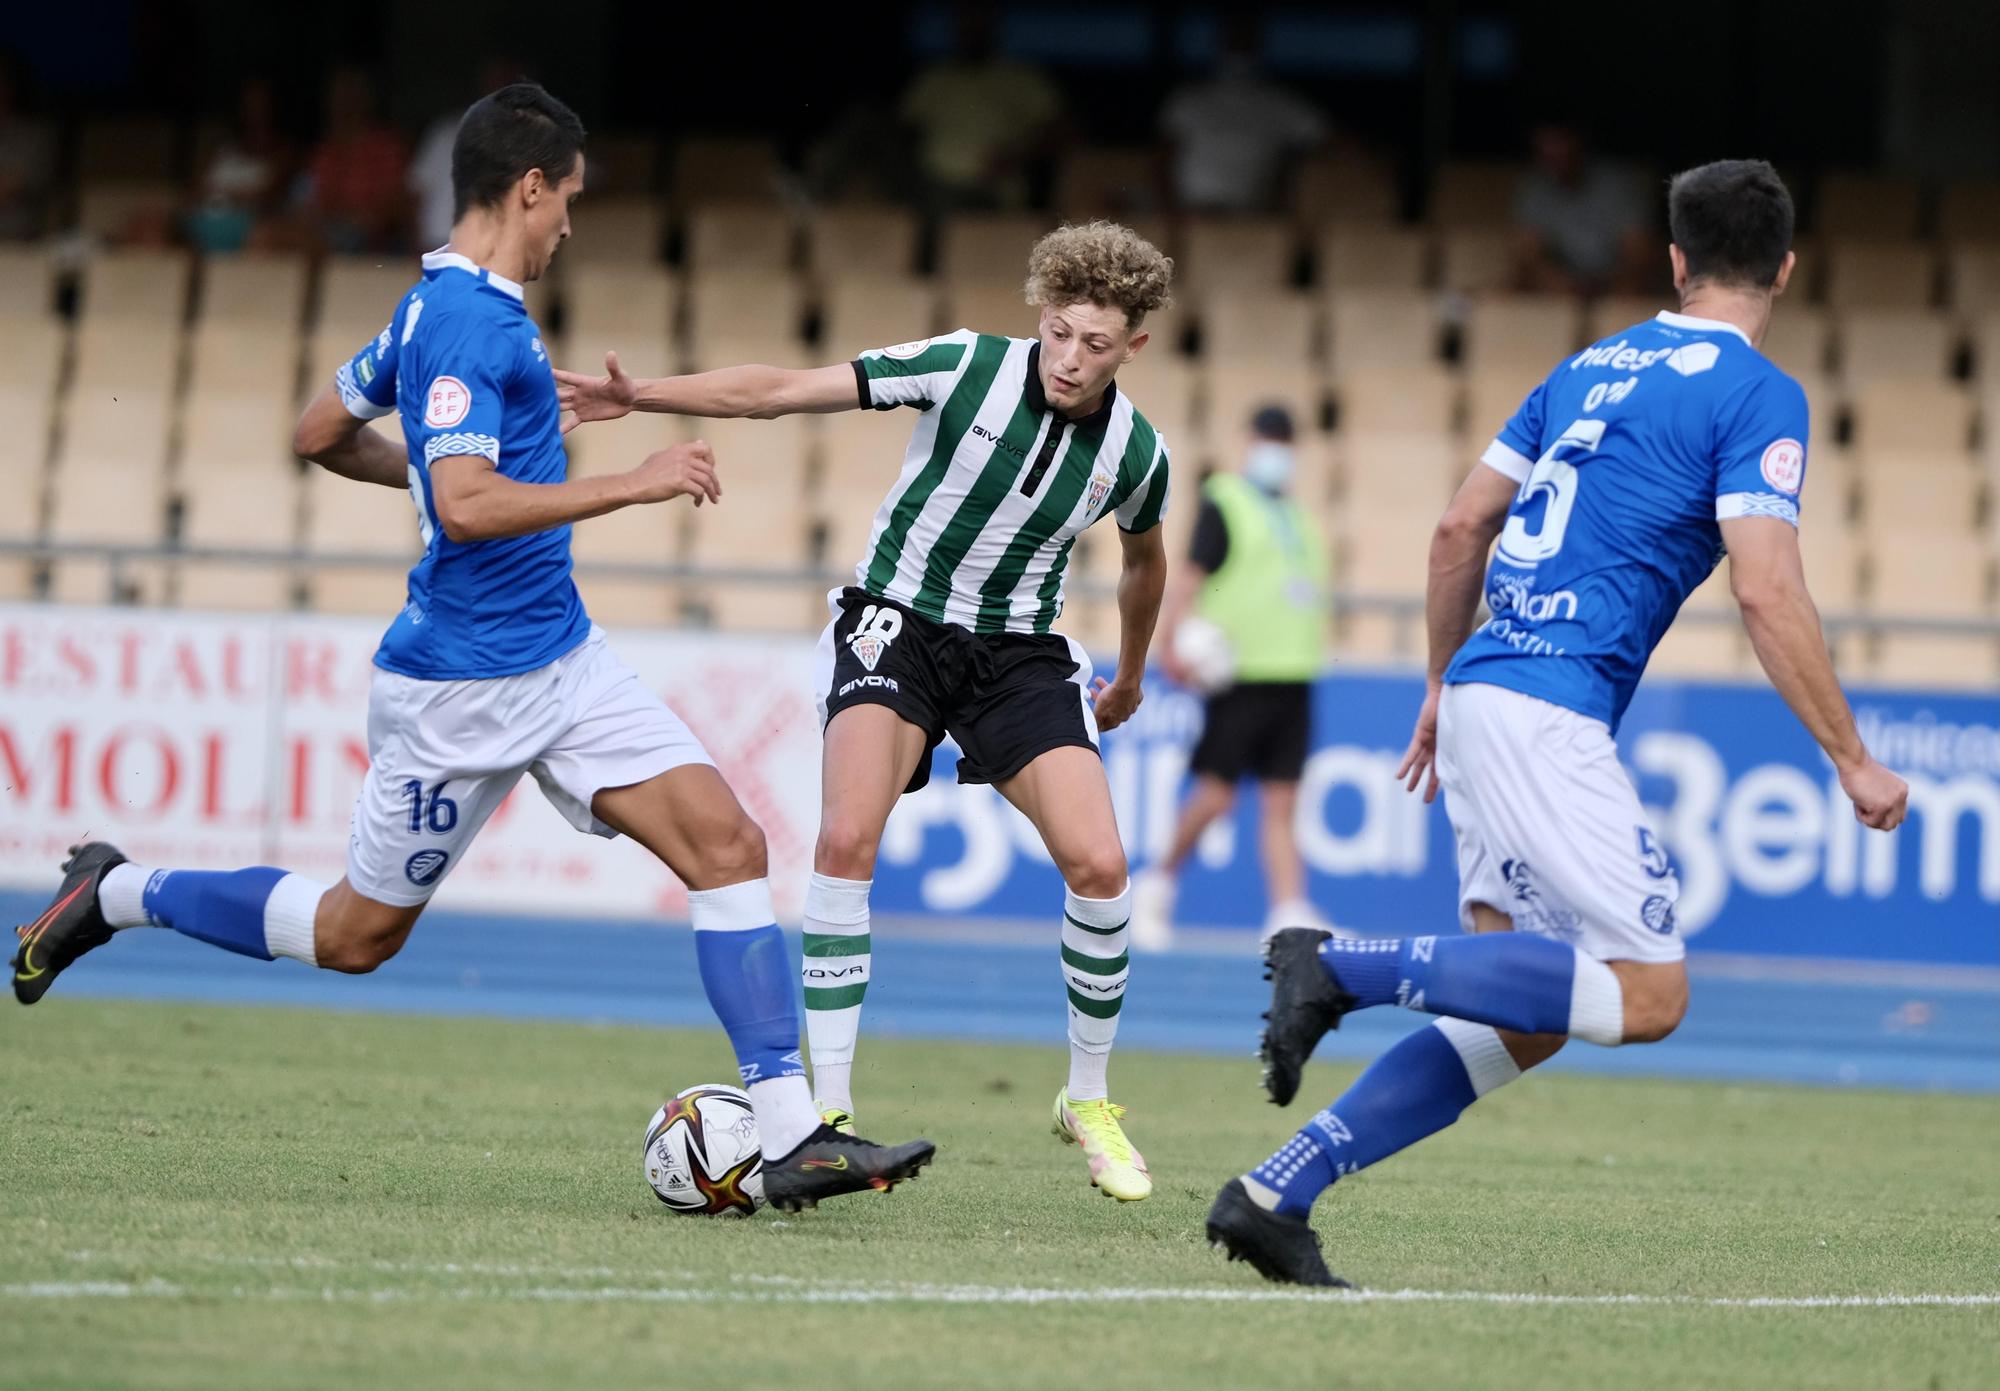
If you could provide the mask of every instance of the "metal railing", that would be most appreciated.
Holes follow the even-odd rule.
[[[41,563],[81,560],[103,561],[107,567],[107,603],[128,603],[136,588],[132,577],[144,567],[187,564],[263,565],[290,574],[305,568],[348,568],[403,573],[414,563],[408,552],[307,551],[289,548],[225,547],[0,539],[0,557],[15,556]],[[578,559],[573,566],[579,578],[647,582],[831,588],[851,582],[851,568],[734,566],[672,562],[609,562]],[[1844,610],[1821,613],[1823,629],[1834,640],[1855,633],[1895,632],[1981,639],[2000,638],[2000,618],[1972,618]],[[1336,589],[1330,602],[1334,612],[1378,614],[1402,624],[1422,625],[1424,606],[1423,596]],[[1675,621],[1707,626],[1735,626],[1739,621],[1733,610],[1684,610]],[[1102,600],[1115,597],[1115,583],[1078,575],[1069,590],[1073,597]]]

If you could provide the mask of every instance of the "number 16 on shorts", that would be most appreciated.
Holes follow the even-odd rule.
[[[426,831],[440,835],[447,834],[456,828],[458,821],[457,803],[443,795],[447,784],[440,783],[427,790],[421,780],[411,779],[404,784],[403,791],[407,805],[408,829],[411,834],[421,834]]]

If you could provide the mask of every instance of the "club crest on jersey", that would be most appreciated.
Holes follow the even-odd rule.
[[[1802,485],[1804,465],[1804,447],[1799,441],[1783,437],[1769,445],[1761,457],[1761,470],[1763,478],[1775,488],[1788,493],[1797,493]]]
[[[1086,496],[1086,515],[1095,515],[1114,485],[1114,478],[1101,473],[1093,473]]]
[[[442,374],[431,383],[427,393],[424,419],[426,424],[434,428],[450,428],[462,422],[469,412],[473,400],[468,387],[457,377]]]
[[[873,672],[885,652],[900,633],[904,616],[898,609],[870,603],[863,611],[859,622],[845,639],[850,650],[867,671]]]

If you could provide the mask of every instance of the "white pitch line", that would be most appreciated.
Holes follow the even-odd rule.
[[[892,1303],[996,1305],[1167,1303],[1311,1303],[1315,1304],[1438,1303],[1599,1307],[1666,1307],[1723,1309],[1940,1308],[2000,1306],[2000,1293],[1888,1295],[1717,1297],[1631,1294],[1577,1295],[1497,1291],[1238,1289],[1111,1287],[1051,1288],[968,1285],[850,1285],[746,1290],[673,1287],[397,1287],[366,1289],[331,1287],[197,1290],[154,1280],[141,1283],[109,1281],[39,1282],[0,1285],[0,1298],[49,1299],[226,1297],[243,1300],[350,1302],[487,1302],[759,1304],[863,1304]]]

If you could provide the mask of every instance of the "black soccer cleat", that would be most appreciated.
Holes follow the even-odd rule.
[[[794,1212],[815,1207],[823,1199],[870,1189],[887,1191],[903,1180],[913,1179],[934,1157],[936,1146],[924,1139],[897,1146],[884,1146],[843,1133],[824,1123],[781,1160],[766,1160],[762,1170],[765,1200],[779,1211]]]
[[[1351,1283],[1332,1274],[1324,1262],[1316,1233],[1303,1217],[1264,1210],[1250,1196],[1239,1179],[1231,1179],[1220,1191],[1207,1217],[1206,1232],[1211,1245],[1224,1251],[1229,1261],[1245,1260],[1270,1281],[1325,1288],[1352,1288]]]
[[[22,1005],[33,1005],[46,993],[58,975],[84,953],[104,944],[114,934],[98,908],[97,891],[105,872],[127,860],[115,847],[103,842],[87,841],[71,847],[70,858],[63,863],[64,879],[51,905],[32,923],[15,928],[19,945],[11,961],[14,993]]]
[[[1322,965],[1318,948],[1333,935],[1319,929],[1289,928],[1273,934],[1265,948],[1265,978],[1272,982],[1272,1001],[1261,1040],[1260,1057],[1264,1063],[1263,1084],[1274,1105],[1289,1105],[1298,1091],[1304,1065],[1325,1033],[1337,1027],[1342,1016],[1356,1005],[1356,998],[1336,986]]]

